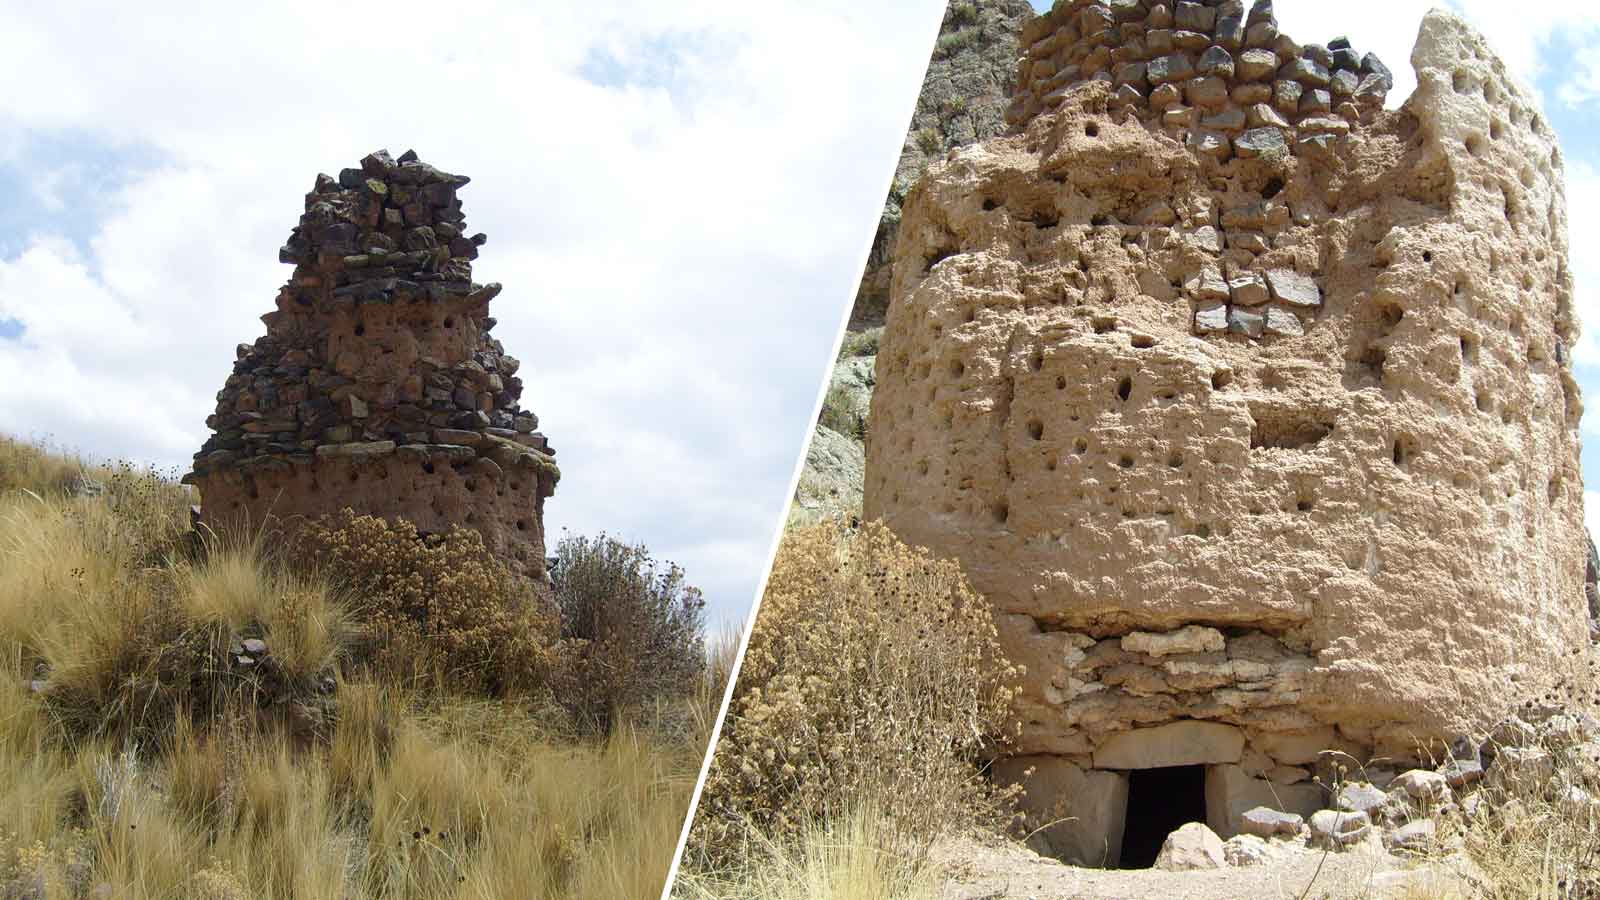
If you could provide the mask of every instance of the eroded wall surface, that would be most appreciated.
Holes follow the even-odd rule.
[[[1424,18],[1412,60],[1420,86],[1397,112],[1382,108],[1389,70],[1340,41],[1302,47],[1278,33],[1268,5],[1079,1],[1030,25],[1012,114],[1017,133],[957,151],[907,197],[871,412],[864,508],[910,542],[956,557],[999,614],[1008,651],[1027,668],[1020,753],[1082,774],[1111,769],[1105,750],[1145,730],[1147,748],[1187,739],[1155,727],[1194,721],[1236,729],[1242,741],[1194,745],[1180,763],[1238,767],[1239,791],[1305,783],[1319,749],[1413,761],[1458,735],[1479,734],[1550,682],[1586,638],[1578,393],[1567,353],[1576,340],[1559,149],[1535,102],[1465,22],[1438,11]]]

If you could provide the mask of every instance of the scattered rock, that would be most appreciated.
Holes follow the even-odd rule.
[[[106,487],[104,483],[81,472],[72,477],[66,487],[67,495],[75,497],[98,497],[104,495],[106,491]]]
[[[1415,850],[1423,850],[1433,845],[1438,827],[1432,818],[1422,818],[1403,825],[1389,833],[1386,844],[1394,849]]]
[[[1388,800],[1388,795],[1368,782],[1351,782],[1341,786],[1336,796],[1336,807],[1340,810],[1370,814],[1380,810]]]
[[[1303,817],[1293,813],[1283,812],[1264,807],[1256,807],[1245,812],[1242,818],[1242,829],[1247,834],[1261,837],[1284,836],[1293,836],[1298,834],[1304,825]]]
[[[1270,844],[1260,837],[1250,834],[1240,834],[1229,839],[1223,843],[1224,857],[1229,865],[1242,867],[1265,864],[1273,859],[1276,854]]]
[[[1154,864],[1154,868],[1169,871],[1183,871],[1220,868],[1227,864],[1223,842],[1210,828],[1200,822],[1190,822],[1173,831],[1165,840]]]
[[[1453,788],[1461,788],[1475,783],[1482,779],[1484,770],[1480,761],[1476,759],[1448,759],[1440,766],[1438,771],[1445,779],[1447,784]]]
[[[1428,804],[1438,804],[1448,801],[1452,795],[1446,776],[1437,772],[1415,769],[1399,774],[1392,785],[1404,790],[1410,797]]]
[[[1323,810],[1314,814],[1309,821],[1312,846],[1323,846],[1344,847],[1353,845],[1367,837],[1374,829],[1366,812],[1354,812],[1331,810]]]

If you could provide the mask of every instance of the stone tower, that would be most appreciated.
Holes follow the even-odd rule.
[[[286,526],[348,507],[359,513],[411,521],[421,532],[438,532],[458,523],[479,530],[490,549],[541,588],[546,582],[542,508],[560,478],[551,447],[537,429],[537,416],[520,408],[519,364],[490,333],[496,322],[487,308],[501,286],[473,284],[471,265],[486,237],[468,234],[456,191],[470,179],[437,170],[408,152],[396,160],[380,149],[335,178],[320,174],[280,258],[296,267],[264,321],[267,334],[237,348],[237,359],[207,425],[215,432],[196,455],[188,482],[198,486],[204,519],[215,527],[259,527],[271,517]]]
[[[1064,798],[1074,819],[1044,833],[1051,853],[1087,864],[1117,864],[1125,844],[1148,843],[1152,791],[1167,805],[1189,804],[1224,837],[1237,833],[1242,811],[1261,804],[1307,813],[1325,802],[1311,777],[1331,749],[1398,768],[1476,741],[1517,704],[1548,687],[1586,638],[1578,393],[1568,354],[1576,339],[1559,148],[1536,103],[1467,24],[1444,12],[1425,17],[1412,59],[1420,87],[1397,112],[1383,109],[1389,70],[1342,40],[1303,46],[1278,32],[1270,1],[1072,0],[1027,26],[1009,135],[953,152],[906,200],[870,418],[864,509],[910,542],[956,558],[995,608],[1007,652],[1026,667],[1020,743],[1001,774],[1033,772],[1028,801],[1044,810]]]

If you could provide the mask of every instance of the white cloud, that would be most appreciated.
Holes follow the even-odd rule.
[[[352,165],[370,149],[415,147],[425,160],[475,179],[462,193],[470,225],[490,235],[476,277],[503,283],[496,334],[524,362],[525,398],[558,449],[564,480],[546,510],[554,539],[562,526],[638,539],[685,566],[723,615],[740,615],[756,584],[838,322],[849,301],[941,11],[939,0],[730,3],[543,4],[476,3],[468,15],[440,16],[434,3],[386,4],[380,17],[318,3],[110,8],[89,18],[63,4],[15,10],[0,35],[0,76],[26,89],[0,95],[0,120],[8,131],[0,161],[31,160],[30,141],[66,148],[34,185],[48,186],[132,148],[155,160],[74,209],[76,221],[0,238],[0,314],[24,323],[22,340],[0,339],[0,431],[51,435],[92,454],[185,465],[240,341],[253,341],[288,270],[275,259],[316,172]]]

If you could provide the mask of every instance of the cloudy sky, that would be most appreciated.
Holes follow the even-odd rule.
[[[288,269],[275,259],[317,171],[335,172],[374,148],[417,149],[425,160],[475,179],[462,193],[470,225],[489,234],[476,277],[507,286],[496,304],[497,334],[524,363],[525,398],[560,451],[564,480],[547,509],[551,533],[610,531],[684,564],[724,621],[743,614],[760,576],[841,317],[854,288],[942,8],[941,0],[691,0],[556,4],[474,3],[445,18],[434,4],[398,2],[346,13],[340,4],[291,2],[245,6],[166,3],[91,9],[85,4],[12,3],[0,39],[0,155],[0,431],[176,469],[188,463],[239,342],[253,340]],[[1600,6],[1460,0],[1453,7],[1476,23],[1539,95],[1564,141],[1573,247],[1600,242]],[[1413,86],[1407,59],[1425,3],[1417,0],[1279,0],[1285,30],[1307,42],[1347,32],[1360,49],[1375,49],[1397,72],[1396,104]],[[1576,252],[1579,306],[1594,332],[1575,351],[1579,374],[1591,398],[1600,398],[1600,259]],[[1600,410],[1585,416],[1585,439],[1600,442]],[[1586,452],[1588,483],[1600,488],[1600,456]],[[1600,494],[1590,495],[1590,522],[1600,521]]]
[[[442,16],[436,3],[400,2],[342,10],[342,3],[7,4],[0,36],[0,115],[0,432],[49,439],[91,454],[183,468],[198,445],[239,341],[253,341],[289,268],[276,259],[317,173],[354,165],[369,150],[416,148],[424,160],[474,178],[462,194],[469,225],[490,237],[475,267],[477,280],[502,282],[496,334],[523,363],[524,398],[557,448],[564,477],[546,512],[553,542],[563,528],[638,540],[685,567],[722,619],[743,616],[763,567],[832,345],[859,273],[943,6],[936,0],[518,4],[479,1]]]

